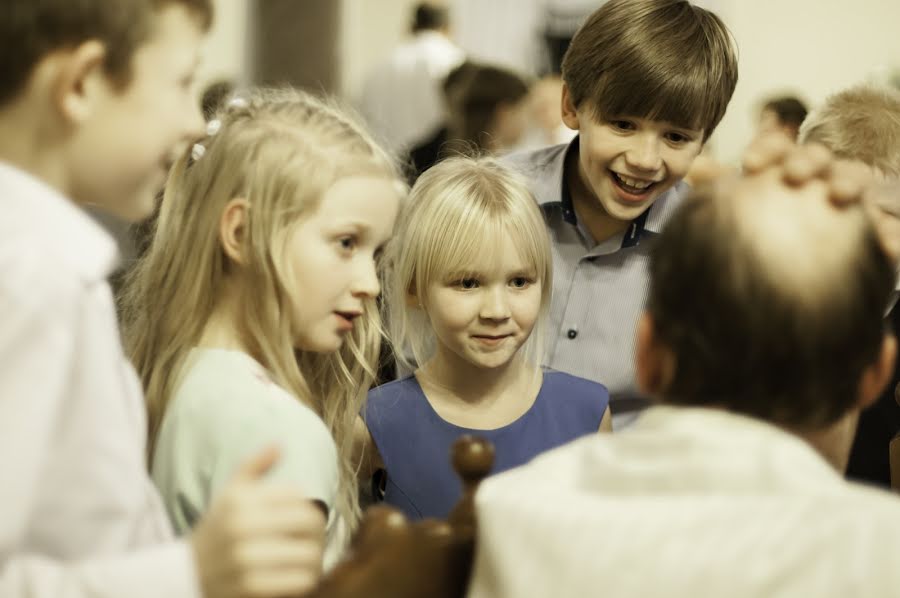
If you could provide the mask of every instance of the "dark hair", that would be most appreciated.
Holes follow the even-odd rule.
[[[439,30],[445,28],[449,25],[449,13],[448,8],[426,2],[418,4],[415,9],[411,28],[414,33],[427,30]]]
[[[216,113],[235,90],[235,84],[229,80],[219,80],[209,84],[201,95],[200,107],[205,120],[209,120],[213,118]]]
[[[732,197],[716,197],[708,190],[691,197],[671,219],[655,245],[650,264],[651,281],[647,309],[654,322],[657,338],[675,354],[675,373],[668,388],[663,391],[667,403],[694,406],[715,406],[798,429],[816,429],[833,423],[851,409],[857,398],[858,384],[864,368],[877,360],[884,333],[883,316],[895,279],[893,265],[882,250],[873,227],[859,206],[847,208],[859,222],[849,255],[840,254],[820,277],[825,283],[811,290],[771,264],[776,260],[791,260],[792,256],[763,256],[754,229],[744,230],[741,224],[747,218],[733,207]],[[821,247],[809,247],[808,252],[821,251]]]
[[[593,13],[576,33],[564,56],[562,67],[563,77],[576,108],[588,101],[593,116],[598,119],[627,116],[666,121],[678,126],[693,129],[703,129],[705,138],[709,137],[723,117],[737,82],[737,59],[732,37],[722,21],[713,13],[695,6],[685,0],[610,0]]]
[[[764,104],[762,110],[764,111],[769,110],[775,113],[780,123],[798,129],[808,114],[808,110],[805,104],[797,98],[792,96],[785,96],[771,99]]]
[[[472,75],[478,71],[479,65],[473,61],[466,59],[461,64],[454,68],[446,75],[441,84],[442,93],[446,101],[451,102],[458,91],[465,88]]]
[[[451,138],[457,142],[461,141],[480,150],[486,150],[489,146],[489,134],[498,108],[504,104],[514,104],[520,101],[528,94],[529,86],[524,79],[512,71],[499,67],[487,65],[478,65],[468,74],[450,103],[451,113],[448,129]]]
[[[196,16],[205,30],[211,25],[213,12],[211,0],[4,0],[0,12],[0,105],[7,103],[22,90],[36,65],[49,53],[63,48],[74,47],[94,38],[105,45],[106,51],[104,68],[117,84],[124,85],[129,81],[131,59],[134,52],[149,36],[154,12],[170,4],[182,4]]]

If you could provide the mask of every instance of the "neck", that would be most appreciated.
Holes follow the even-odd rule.
[[[71,195],[67,175],[64,167],[66,162],[59,146],[59,139],[51,134],[51,127],[35,119],[34,113],[26,107],[24,101],[15,101],[8,106],[0,109],[0,160],[27,172],[67,196]]]
[[[236,324],[239,316],[239,303],[234,283],[230,282],[225,284],[226,290],[221,295],[204,327],[199,341],[197,345],[204,348],[213,348],[240,351],[249,354],[249,351]]]
[[[857,427],[859,411],[852,411],[830,426],[815,430],[802,430],[790,429],[789,431],[804,439],[814,448],[841,474],[845,473]]]
[[[594,194],[586,183],[587,177],[583,171],[579,156],[579,148],[575,147],[567,156],[564,171],[572,201],[579,222],[583,223],[592,236],[595,243],[601,243],[624,231],[631,222],[616,219],[606,212],[599,200]]]
[[[530,365],[517,353],[504,365],[492,368],[488,368],[476,366],[440,345],[434,357],[416,372],[417,378],[426,387],[437,388],[464,403],[471,405],[483,405],[492,403],[498,400],[507,392],[513,392],[522,396],[527,396],[526,389],[530,388],[539,370]]]

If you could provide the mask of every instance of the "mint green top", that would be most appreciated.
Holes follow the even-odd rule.
[[[211,500],[231,479],[237,467],[267,446],[275,445],[280,448],[280,459],[266,477],[270,479],[297,484],[311,499],[321,501],[331,512],[337,493],[339,476],[337,450],[327,427],[317,414],[271,380],[265,369],[247,354],[238,351],[194,348],[189,355],[183,375],[167,408],[157,442],[151,472],[176,531],[181,534],[189,530],[206,510]]]

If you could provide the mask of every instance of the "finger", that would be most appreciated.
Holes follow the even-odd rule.
[[[320,575],[306,569],[280,569],[273,571],[259,571],[248,574],[241,586],[240,595],[249,598],[282,598],[286,596],[298,596],[307,593],[316,586]]]
[[[836,161],[831,165],[828,178],[829,186],[829,196],[837,203],[851,203],[861,200],[865,191],[874,181],[874,176],[871,170],[862,163],[853,161]]]
[[[263,476],[273,467],[280,457],[280,452],[276,446],[269,446],[241,464],[232,478],[232,482],[247,482],[256,480]]]
[[[238,562],[249,568],[255,568],[275,570],[285,567],[309,568],[315,571],[321,571],[324,548],[324,541],[319,542],[282,537],[281,538],[253,540],[245,542],[236,550]]]
[[[326,529],[326,516],[309,501],[305,501],[300,505],[285,508],[282,504],[273,507],[258,503],[244,513],[240,513],[235,516],[240,523],[236,526],[242,537],[287,536],[314,538],[324,537]]]
[[[776,133],[762,136],[753,141],[745,151],[742,161],[742,165],[745,173],[754,174],[768,167],[782,163],[788,153],[795,145],[785,135]]]
[[[830,151],[822,145],[816,144],[795,147],[786,157],[784,163],[784,180],[789,184],[797,185],[807,183],[813,179],[827,176],[830,167],[833,161],[833,157]]]

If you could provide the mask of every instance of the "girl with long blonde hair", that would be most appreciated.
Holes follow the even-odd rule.
[[[541,367],[542,329],[550,304],[552,258],[550,240],[539,207],[521,178],[492,158],[450,158],[429,169],[418,179],[387,251],[385,300],[392,344],[402,368],[414,374],[370,390],[363,421],[357,429],[358,446],[366,457],[362,477],[381,467],[387,472],[383,499],[413,518],[446,516],[461,494],[461,487],[449,464],[450,447],[456,438],[467,433],[489,438],[496,448],[495,472],[521,465],[539,453],[601,428],[609,429],[608,393],[604,385]]]
[[[130,275],[123,296],[125,342],[145,388],[149,411],[149,467],[178,531],[190,528],[241,460],[262,447],[276,443],[282,455],[271,476],[296,483],[330,515],[326,563],[333,562],[358,517],[356,470],[351,460],[352,428],[373,379],[381,330],[375,298],[381,292],[375,262],[393,227],[403,193],[396,166],[357,123],[327,102],[294,90],[268,90],[228,102],[208,127],[207,136],[183,156],[172,169],[149,250]]]

